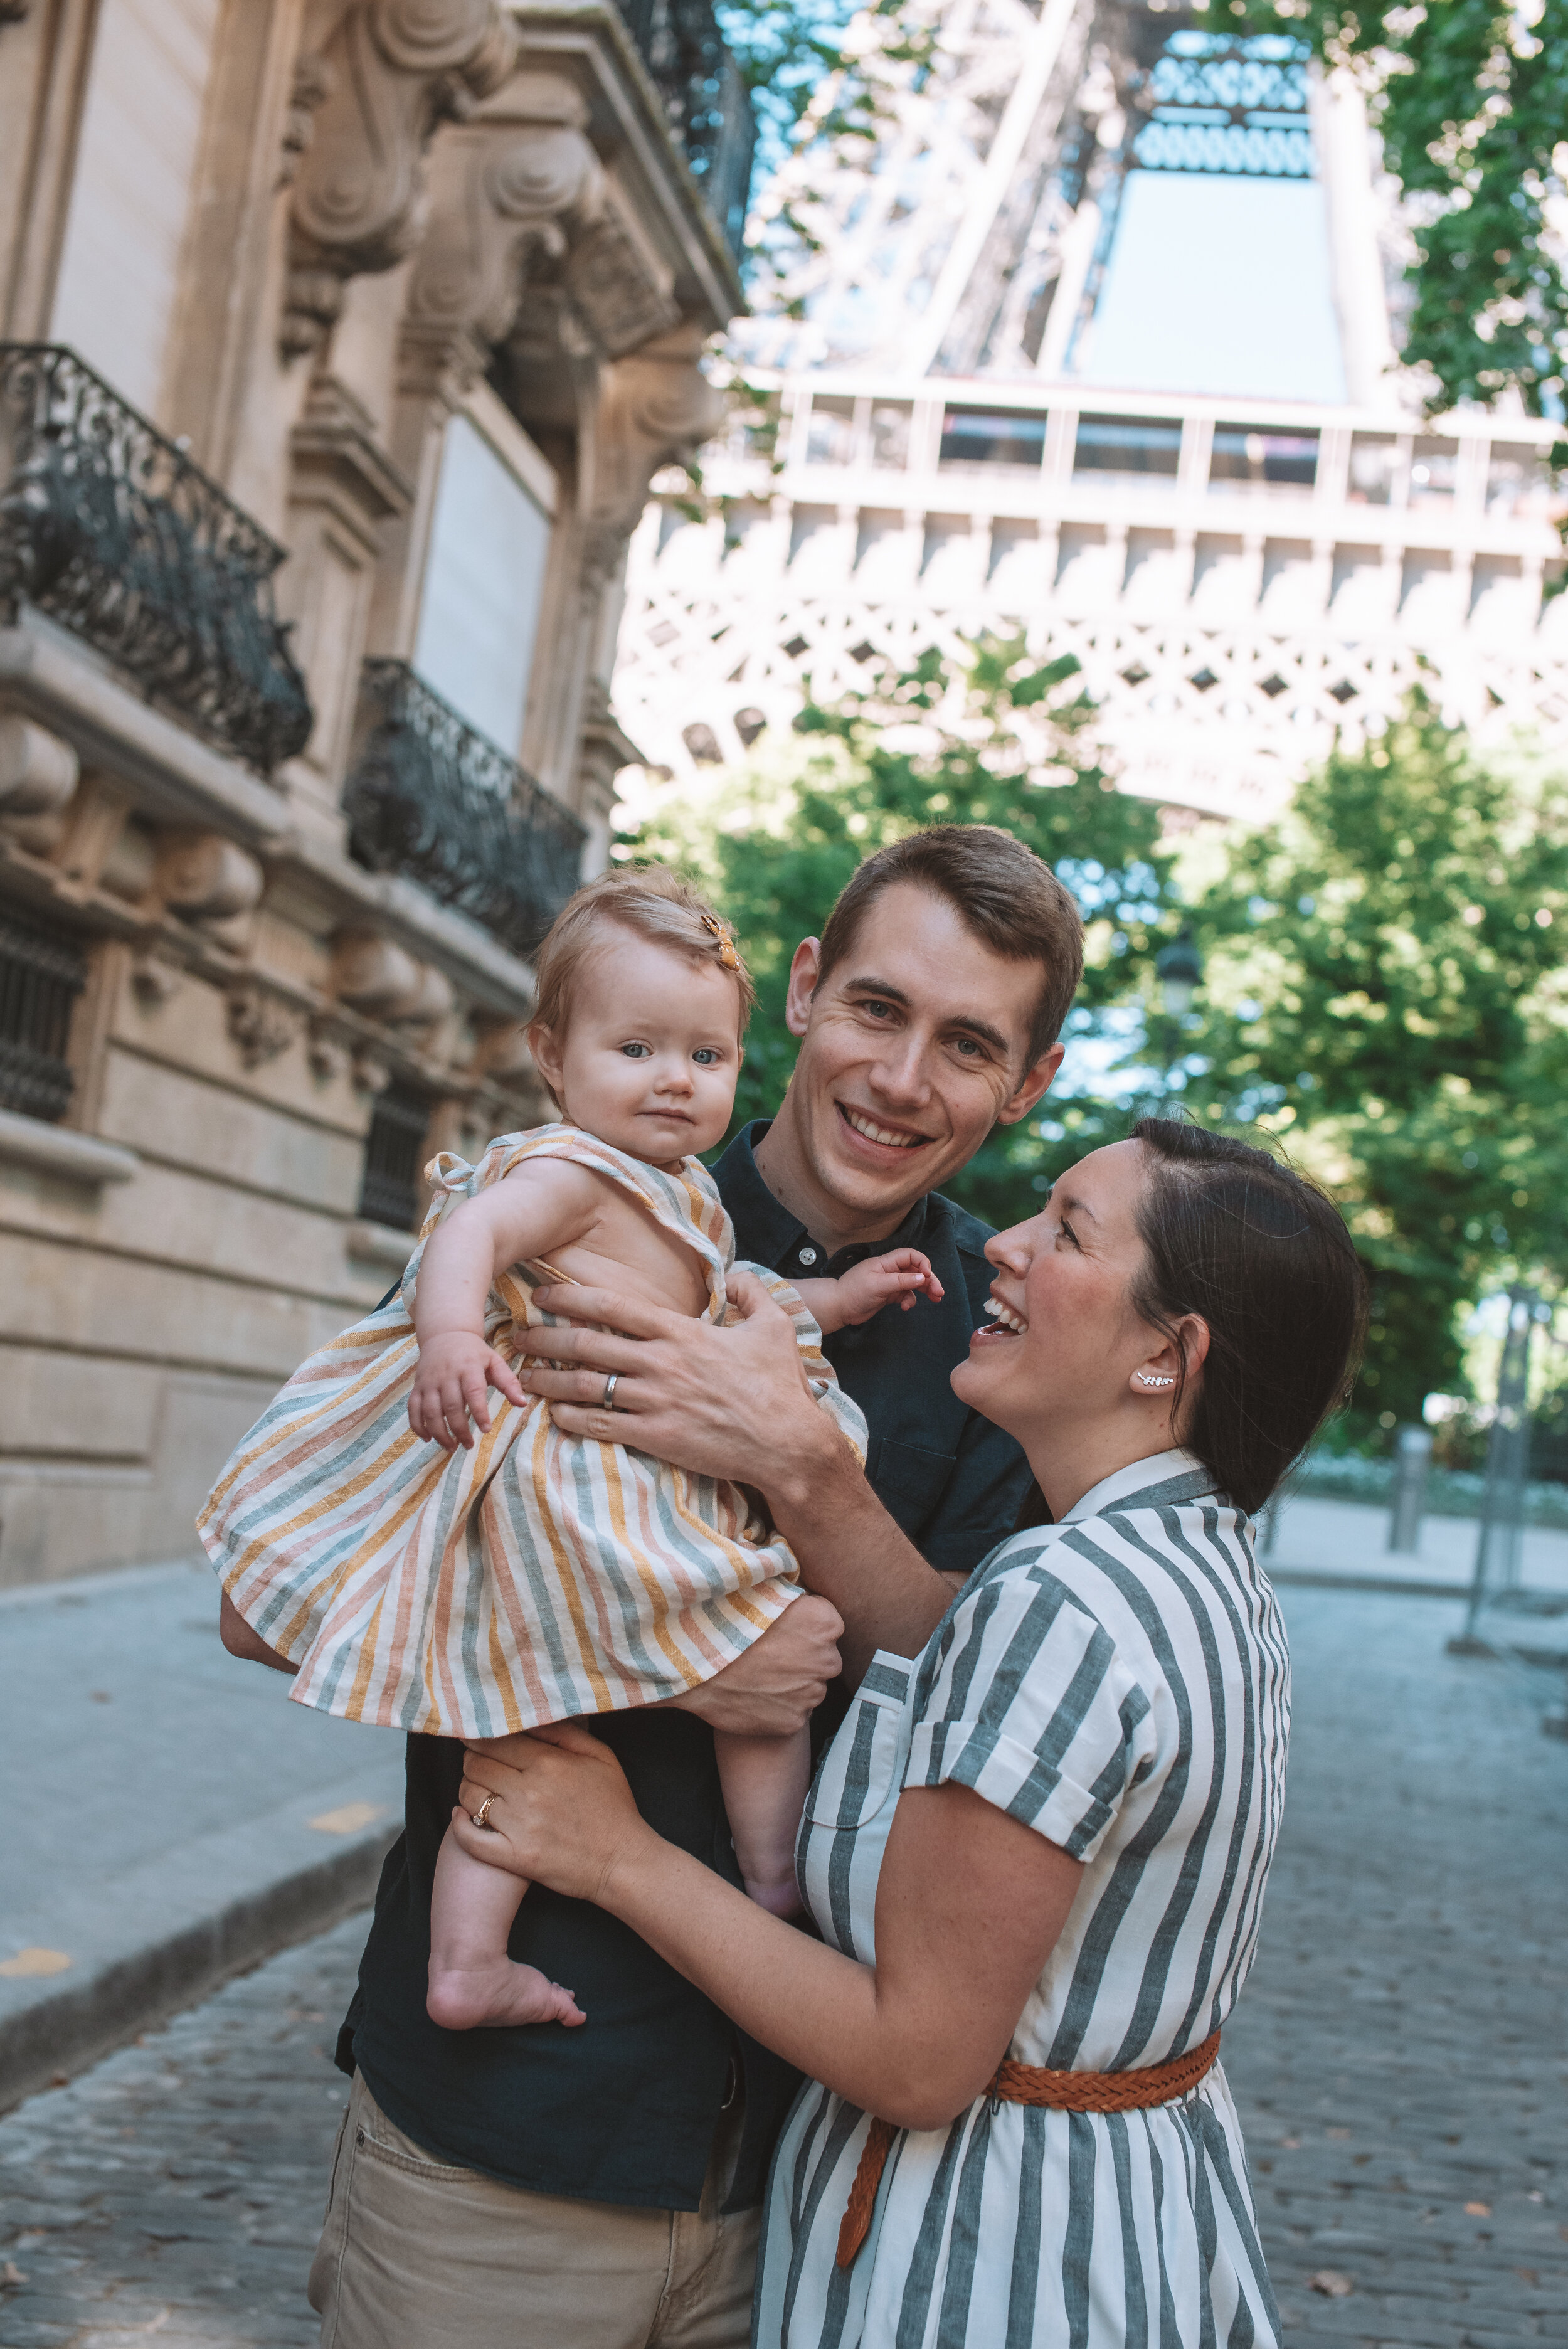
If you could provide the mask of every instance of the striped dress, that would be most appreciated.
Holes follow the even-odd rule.
[[[237,1448],[198,1517],[198,1529],[229,1598],[252,1629],[299,1668],[291,1696],[329,1713],[413,1732],[476,1738],[649,1703],[707,1682],[744,1652],[800,1592],[795,1557],[737,1485],[691,1475],[627,1448],[564,1434],[542,1398],[515,1406],[490,1391],[491,1428],[450,1455],[411,1432],[407,1412],[418,1357],[411,1316],[424,1246],[443,1215],[533,1157],[565,1158],[606,1176],[696,1252],[707,1278],[709,1319],[724,1320],[734,1234],[711,1177],[694,1157],[668,1174],[565,1124],[493,1140],[476,1168],[444,1153],[428,1171],[436,1194],[397,1297],[304,1361]],[[769,1271],[748,1266],[793,1318],[803,1371],[819,1402],[864,1457],[865,1423],[821,1354],[820,1330],[794,1291]],[[531,1297],[537,1276],[520,1266],[499,1277],[488,1300],[484,1331],[497,1351],[515,1356],[519,1328],[545,1321]]]
[[[1026,2064],[1100,2070],[1154,2064],[1201,2044],[1228,2015],[1251,1964],[1283,1798],[1290,1688],[1286,1640],[1274,1597],[1253,1560],[1246,1522],[1190,1455],[1173,1451],[1108,1477],[1056,1526],[1016,1534],[985,1561],[917,1661],[879,1653],[817,1774],[797,1848],[801,1891],[828,1944],[872,1963],[877,1878],[900,1788],[962,1783],[1082,1860],[1085,1873],[1067,1925],[1021,2016],[1007,2053]],[[1181,2104],[1104,2116],[977,2101],[944,2129],[894,2135],[866,2243],[847,2272],[834,2264],[840,2224],[870,2123],[866,2115],[815,2083],[803,2088],[784,2128],[770,2178],[755,2306],[755,2349],[1276,2349],[1279,2323],[1256,2229],[1238,2121],[1219,2066]]]

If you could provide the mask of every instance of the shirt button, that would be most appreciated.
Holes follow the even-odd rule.
[[[816,1247],[807,1245],[799,1249],[799,1261],[801,1266],[809,1268],[818,1263],[819,1252]]]

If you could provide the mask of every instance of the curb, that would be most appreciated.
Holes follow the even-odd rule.
[[[158,1940],[102,1964],[86,1978],[34,1998],[22,2011],[0,2019],[0,2113],[82,2069],[282,1950],[315,1936],[372,1901],[385,1855],[402,1829],[396,1817],[319,1861],[243,1896]]]
[[[1470,1599],[1470,1582],[1444,1581],[1283,1565],[1274,1568],[1266,1552],[1259,1554],[1259,1565],[1270,1582],[1278,1586],[1345,1590],[1351,1593],[1449,1599],[1463,1603]]]

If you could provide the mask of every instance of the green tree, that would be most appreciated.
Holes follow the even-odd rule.
[[[1550,214],[1563,200],[1563,143],[1568,113],[1568,0],[1538,0],[1533,10],[1491,0],[1419,0],[1414,5],[1360,5],[1360,0],[1280,0],[1274,7],[1229,0],[1214,15],[1246,19],[1247,29],[1305,36],[1322,63],[1351,70],[1366,89],[1388,167],[1403,186],[1416,254],[1407,272],[1412,299],[1401,355],[1407,365],[1429,370],[1431,412],[1469,401],[1489,406],[1504,389],[1515,388],[1531,415],[1561,418],[1568,336],[1568,287]]]
[[[1514,776],[1485,764],[1418,693],[1399,722],[1361,751],[1336,751],[1273,829],[1232,836],[1222,872],[1198,897],[1193,912],[1207,957],[1202,1011],[1188,1022],[1185,1102],[1204,1119],[1254,1120],[1284,1136],[1296,1161],[1325,1179],[1344,1206],[1375,1288],[1371,1340],[1356,1411],[1361,1431],[1418,1415],[1424,1394],[1460,1385],[1457,1307],[1508,1274],[1562,1268],[1568,1237],[1568,1138],[1562,1113],[1568,1072],[1568,984],[1563,966],[1568,908],[1568,782],[1541,771]]]
[[[843,36],[853,10],[841,0],[717,0],[716,12],[724,39],[748,88],[758,132],[754,174],[754,193],[789,152],[800,120],[826,77],[844,72]]]
[[[1046,859],[1076,895],[1088,925],[1088,967],[1071,1030],[1080,1040],[1103,1030],[1108,1015],[1131,997],[1153,941],[1175,926],[1169,868],[1154,806],[1117,792],[1085,744],[1092,712],[1069,657],[1039,667],[1018,641],[979,643],[966,674],[954,675],[933,650],[904,674],[885,673],[830,709],[809,700],[786,747],[760,759],[717,798],[673,800],[623,845],[622,854],[662,857],[693,871],[734,924],[758,986],[758,1008],[748,1038],[735,1123],[771,1112],[786,1085],[797,1050],[782,1019],[789,958],[800,938],[819,933],[828,910],[859,863],[887,842],[933,822],[985,822],[1004,827]],[[1023,1126],[998,1130],[952,1188],[968,1206],[1001,1224],[1024,1216],[1057,1169],[1123,1126],[1119,1111],[1088,1094],[1062,1102],[1054,1093]]]

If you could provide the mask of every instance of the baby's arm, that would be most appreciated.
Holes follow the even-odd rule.
[[[911,1308],[922,1291],[934,1302],[939,1302],[945,1291],[925,1257],[917,1250],[905,1247],[861,1261],[839,1278],[799,1281],[792,1283],[824,1335],[867,1321],[895,1298],[905,1311]]]
[[[427,1242],[418,1278],[414,1319],[420,1358],[407,1412],[414,1433],[436,1441],[447,1453],[475,1442],[469,1418],[483,1432],[491,1425],[486,1389],[491,1386],[518,1406],[529,1401],[509,1363],[487,1343],[483,1333],[486,1301],[497,1275],[510,1266],[550,1254],[583,1237],[596,1223],[603,1196],[592,1172],[564,1160],[530,1159],[500,1182],[450,1211]]]

